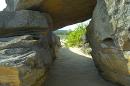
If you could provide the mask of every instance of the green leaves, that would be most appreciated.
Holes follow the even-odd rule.
[[[70,31],[67,36],[66,39],[66,45],[69,47],[73,47],[78,46],[78,47],[82,46],[83,42],[81,39],[82,37],[86,32],[86,26],[82,24],[78,26],[74,31]]]

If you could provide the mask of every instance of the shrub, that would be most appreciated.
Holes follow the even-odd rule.
[[[66,40],[66,46],[69,47],[75,47],[75,46],[79,47],[83,45],[83,41],[81,40],[82,36],[86,33],[86,26],[82,24],[80,24],[77,28],[76,27],[74,31],[70,31],[67,35]]]

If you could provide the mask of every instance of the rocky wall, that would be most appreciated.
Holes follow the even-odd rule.
[[[92,54],[95,64],[105,79],[109,80],[122,85],[126,86],[130,86],[130,45],[130,1],[128,0],[97,0],[97,5],[94,11],[91,23],[89,26],[88,36],[90,44],[92,48]]]
[[[49,43],[49,39],[47,31],[45,35],[45,33],[39,33],[27,35],[17,36],[8,37],[4,38],[0,38],[0,75],[0,86],[42,86],[43,83],[45,78],[46,78],[46,73],[48,69],[52,63],[54,59],[54,57],[56,57],[54,52],[51,52],[52,50],[54,51],[55,46],[54,45],[52,40],[52,44]],[[54,35],[51,36],[55,37]],[[54,47],[49,47],[52,46]]]

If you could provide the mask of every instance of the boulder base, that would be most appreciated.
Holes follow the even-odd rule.
[[[48,68],[51,64],[53,60],[53,56],[51,56],[55,54],[51,54],[51,50],[52,50],[49,46],[48,39],[47,35],[40,35],[34,34],[36,35],[27,35],[19,36],[4,38],[0,38],[0,70],[3,70],[1,71],[0,72],[0,85],[5,86],[5,85],[10,86],[42,86],[43,83],[46,76],[46,72]],[[3,78],[5,79],[2,79]]]

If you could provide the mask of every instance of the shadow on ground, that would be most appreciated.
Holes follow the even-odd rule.
[[[92,58],[89,58],[84,55],[80,54],[80,55],[76,53],[78,52],[73,49],[72,48],[70,52],[70,49],[65,48],[61,48],[59,52],[58,57],[53,64],[48,73],[48,76],[44,84],[44,86],[117,86],[111,83],[106,81],[100,77],[94,64]],[[78,53],[80,52],[81,54],[80,50]]]

